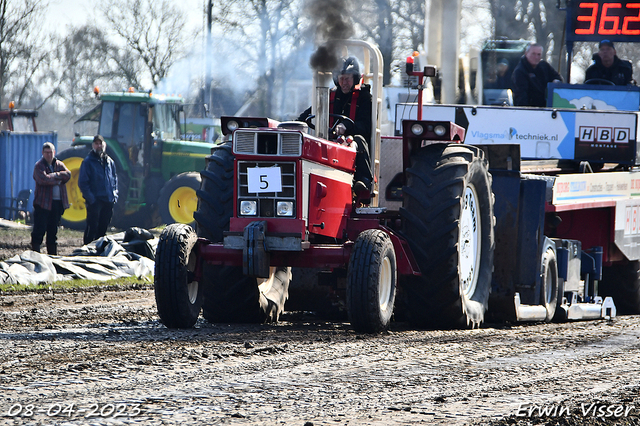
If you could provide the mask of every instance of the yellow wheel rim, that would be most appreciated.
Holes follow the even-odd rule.
[[[198,201],[196,191],[190,187],[183,186],[176,189],[170,196],[168,210],[173,220],[178,223],[190,224],[194,221],[193,214],[197,209],[197,203]]]
[[[66,209],[62,217],[65,220],[69,222],[80,222],[86,220],[86,214],[85,201],[78,186],[79,173],[83,158],[77,157],[71,157],[64,160],[63,161],[71,173],[71,178],[66,184],[67,193],[70,205],[69,209]]]

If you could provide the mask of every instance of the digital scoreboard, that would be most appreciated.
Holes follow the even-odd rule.
[[[566,38],[567,42],[582,41],[600,41],[606,39],[615,42],[640,42],[640,0],[630,1],[581,1],[571,0],[567,5],[567,27]]]

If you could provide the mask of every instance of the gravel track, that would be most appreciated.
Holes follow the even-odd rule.
[[[201,319],[193,330],[167,330],[158,320],[151,288],[121,291],[90,290],[81,292],[5,294],[0,297],[0,423],[12,425],[40,424],[91,425],[95,424],[186,425],[215,424],[280,424],[349,425],[428,424],[451,425],[478,424],[640,424],[640,316],[617,317],[614,321],[594,321],[564,324],[488,325],[476,330],[438,331],[415,331],[395,322],[390,332],[379,335],[357,335],[346,323],[320,321],[304,314],[289,314],[277,325],[212,325]],[[606,407],[620,405],[628,409],[627,416],[607,416]],[[535,407],[566,409],[541,417]],[[582,413],[595,402],[596,415]],[[517,416],[533,409],[531,418]],[[604,416],[597,416],[600,405]]]

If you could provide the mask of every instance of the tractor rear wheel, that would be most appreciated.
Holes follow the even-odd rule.
[[[288,290],[291,277],[291,268],[285,267],[272,267],[269,278],[264,279],[245,276],[242,271],[242,267],[235,266],[231,267],[223,266],[205,265],[204,274],[207,278],[207,284],[204,289],[204,304],[203,317],[213,323],[262,323],[277,322],[284,309],[285,303],[288,297]]]
[[[291,279],[291,268],[285,267],[271,268],[270,278],[258,279],[244,275],[241,266],[221,266],[204,264],[203,268],[204,286],[204,294],[203,317],[213,323],[253,323],[276,322],[283,311]],[[197,223],[198,236],[203,237],[216,244],[223,241],[223,232],[229,229],[230,218],[233,214],[233,184],[234,160],[231,143],[229,142],[218,147],[207,159],[206,169],[201,173],[202,183],[197,193],[198,199],[198,209],[193,216]]]
[[[200,187],[201,181],[200,174],[196,172],[186,172],[177,175],[170,179],[162,188],[158,200],[158,208],[163,222],[167,224],[175,223],[194,224],[194,213],[197,209],[198,201],[196,192]]]
[[[194,248],[198,237],[195,232],[188,224],[171,224],[165,228],[160,237],[156,251],[154,289],[158,313],[163,323],[169,328],[191,328],[195,323],[199,315],[203,300],[202,293],[202,288],[194,278],[197,258]]]
[[[477,326],[484,321],[492,279],[494,248],[494,196],[491,189],[492,181],[483,151],[473,146],[452,144],[448,145],[434,145],[421,149],[411,157],[411,167],[407,169],[407,183],[403,190],[403,206],[400,211],[403,220],[402,233],[408,241],[422,274],[418,277],[408,277],[402,282],[409,308],[409,316],[412,323],[419,327],[444,327],[453,328]]]
[[[85,200],[79,187],[78,182],[81,165],[85,158],[92,149],[84,146],[77,146],[61,152],[57,158],[63,162],[71,172],[71,179],[65,184],[66,186],[70,207],[66,209],[61,219],[61,225],[68,228],[78,230],[84,230],[86,226],[86,211]],[[132,216],[132,213],[127,214],[125,207],[128,194],[129,184],[129,177],[121,165],[114,159],[118,182],[118,201],[114,207],[114,212],[111,224],[116,227],[121,228],[127,228],[131,226],[145,226],[136,219],[140,216]],[[108,150],[107,153],[112,159],[116,158],[112,151]]]
[[[599,287],[599,292],[602,297],[611,296],[619,313],[630,314],[640,314],[640,261],[631,261],[625,264],[615,265],[603,268],[603,279]]]
[[[71,172],[71,179],[65,184],[70,205],[64,212],[61,219],[61,225],[67,228],[78,230],[85,230],[86,212],[85,201],[79,188],[78,182],[81,164],[91,149],[84,146],[78,146],[60,152],[57,158],[62,161]]]
[[[394,306],[397,277],[396,258],[392,242],[388,234],[380,230],[372,229],[361,232],[353,247],[349,263],[347,283],[347,303],[350,322],[355,330],[359,332],[376,333],[387,329],[391,320]]]
[[[206,169],[201,172],[202,181],[201,188],[196,192],[199,200],[198,209],[193,215],[197,223],[198,236],[206,238],[213,243],[222,242],[223,232],[229,229],[229,220],[233,213],[233,171],[234,159],[231,149],[231,142],[222,145],[213,152],[207,159]]]

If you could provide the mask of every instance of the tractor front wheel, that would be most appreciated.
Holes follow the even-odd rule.
[[[350,322],[355,330],[359,332],[376,333],[387,329],[391,320],[394,306],[397,277],[396,264],[396,258],[392,242],[388,234],[380,230],[371,229],[362,232],[358,237],[352,251],[349,264],[347,283],[347,303]]]
[[[156,251],[154,289],[158,313],[163,323],[169,328],[191,328],[197,320],[203,301],[201,285],[193,278],[196,266],[196,254],[194,249],[197,239],[196,233],[189,225],[181,224],[171,224],[165,228],[160,237]]]
[[[193,213],[197,210],[198,202],[196,191],[200,188],[201,180],[199,172],[187,172],[176,175],[165,184],[160,192],[158,203],[159,212],[164,223],[169,224],[175,223],[194,224]]]

